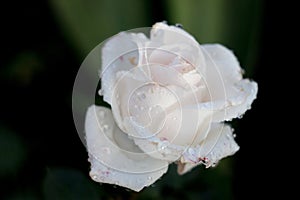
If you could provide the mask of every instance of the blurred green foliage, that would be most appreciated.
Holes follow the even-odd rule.
[[[79,200],[84,199],[95,200],[99,199],[99,195],[96,187],[93,187],[93,184],[91,184],[89,179],[77,170],[69,169],[60,168],[56,169],[47,169],[47,171],[43,186],[44,196],[45,200],[61,199],[70,200],[74,200],[78,199]]]
[[[144,26],[147,19],[146,2],[139,0],[128,0],[124,1],[114,0],[90,0],[86,1],[82,0],[51,0],[51,4],[59,22],[64,30],[66,31],[66,38],[71,38],[71,42],[77,49],[81,53],[85,55],[94,47],[105,39],[112,36],[120,31]]]
[[[42,71],[44,66],[40,58],[36,52],[30,51],[23,51],[25,52],[18,53],[5,68],[1,69],[1,78],[10,81],[12,80],[17,84],[24,87],[28,86],[31,82],[34,76],[40,72],[41,71]]]
[[[26,155],[26,146],[23,140],[20,136],[8,129],[1,126],[0,127],[0,177],[5,177],[16,176],[21,168],[24,161],[25,161]]]

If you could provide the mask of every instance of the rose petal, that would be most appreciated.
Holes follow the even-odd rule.
[[[133,121],[134,120],[128,119],[125,123],[129,128],[129,132],[133,133],[141,137],[133,137],[134,142],[146,153],[155,158],[172,162],[178,160],[189,146],[193,149],[196,148],[194,144],[199,144],[202,140],[206,138],[208,132],[211,113],[204,110],[199,111],[199,110],[179,107],[172,112],[166,115],[162,125],[159,125],[160,129],[154,134],[149,127],[143,127]],[[192,160],[191,162],[197,162]],[[156,127],[154,123],[152,124]]]
[[[144,122],[140,124],[147,124],[151,119],[149,118],[150,110],[158,106],[164,110],[170,110],[175,107],[176,102],[180,101],[183,94],[184,90],[179,88],[189,87],[189,84],[185,80],[180,73],[173,69],[168,69],[158,65],[151,65],[136,67],[128,71],[119,71],[116,76],[117,78],[113,89],[112,90],[112,97],[111,104],[114,116],[119,127],[125,132],[129,133],[129,132],[124,125],[123,121],[125,118],[134,117]],[[153,119],[157,118],[158,112]],[[194,104],[198,101],[194,100]],[[192,95],[190,99],[194,98]]]
[[[214,70],[215,71],[212,71],[207,75],[213,75],[213,73],[220,73],[220,74],[224,80],[229,80],[232,82],[234,82],[242,79],[242,70],[238,61],[236,57],[233,53],[232,51],[220,44],[203,44],[202,46],[201,44],[202,51],[205,55],[206,57],[207,65],[209,65],[209,69]]]
[[[202,45],[203,52],[206,58],[207,69],[205,79],[208,90],[209,93],[206,100],[212,102],[213,110],[220,110],[214,117],[214,121],[218,122],[219,121],[230,120],[243,114],[249,108],[256,96],[258,88],[256,83],[246,79],[242,79],[242,71],[236,58],[232,52],[225,47],[221,45],[217,44],[212,44],[208,45]]]
[[[171,44],[171,45],[179,43],[183,43],[188,44],[193,46],[197,46],[199,44],[198,43],[193,36],[192,36],[181,28],[179,28],[175,26],[170,26],[164,23],[160,22],[153,25],[150,35],[151,41],[163,44]]]
[[[107,103],[111,103],[112,92],[116,79],[116,75],[118,71],[130,70],[132,68],[138,65],[141,61],[143,57],[142,52],[143,51],[139,51],[139,48],[142,48],[149,39],[145,35],[141,33],[138,34],[121,32],[115,36],[109,39],[105,44],[102,50],[102,56],[101,79],[102,77],[101,83],[102,91],[104,99]]]
[[[111,105],[115,120],[120,129],[125,132],[128,132],[123,122],[124,118],[125,118],[130,116],[129,109],[129,105],[128,105],[130,97],[134,91],[138,89],[147,79],[146,75],[141,71],[139,69],[135,68],[134,70],[128,71],[120,71],[116,74],[117,78],[117,79],[113,88],[111,92],[112,96],[111,101]]]
[[[178,173],[183,174],[187,172],[197,165],[204,164],[208,167],[214,166],[218,161],[225,157],[232,155],[239,150],[239,146],[237,144],[234,140],[233,131],[229,126],[222,123],[213,123],[209,132],[205,140],[200,143],[200,151],[198,151],[196,157],[198,157],[199,163],[192,163],[181,160],[178,164]]]
[[[163,23],[156,23],[153,27],[150,34],[151,43],[149,45],[152,43],[157,46],[157,43],[160,44],[159,49],[175,54],[184,59],[189,63],[194,66],[201,75],[204,75],[206,70],[205,59],[200,47],[199,43],[195,39],[195,38],[188,33],[182,29],[175,26],[169,26]]]
[[[151,185],[167,171],[168,166],[167,162],[151,158],[151,157],[144,153],[128,138],[126,134],[119,129],[114,122],[111,111],[107,108],[95,106],[91,106],[87,112],[85,126],[87,147],[89,154],[89,160],[91,163],[91,168],[90,175],[95,181],[100,182],[113,184],[129,188],[136,191],[140,191],[143,187]]]

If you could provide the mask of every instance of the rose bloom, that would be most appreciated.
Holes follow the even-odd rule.
[[[175,26],[169,26],[164,23],[155,23],[150,32],[150,39],[141,33],[122,32],[111,38],[106,42],[102,50],[101,89],[100,93],[105,101],[111,105],[111,110],[104,107],[93,105],[87,111],[85,124],[86,140],[91,166],[90,176],[97,182],[114,184],[139,191],[144,187],[152,184],[166,172],[169,164],[175,162],[178,166],[178,173],[183,174],[198,165],[203,164],[207,167],[213,166],[222,158],[234,154],[239,148],[234,139],[233,130],[224,123],[242,115],[250,106],[257,94],[257,83],[242,78],[242,70],[234,54],[225,47],[219,44],[210,44],[200,45],[192,36],[182,29]]]

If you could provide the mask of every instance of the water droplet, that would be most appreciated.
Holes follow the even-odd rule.
[[[240,120],[243,116],[243,114],[239,114],[238,117]]]
[[[226,134],[226,138],[229,138],[227,139],[231,138],[231,135],[230,134]]]
[[[244,69],[240,69],[240,72],[243,76],[245,74],[245,70]]]
[[[233,137],[236,138],[236,134],[233,134]]]
[[[104,93],[103,89],[99,89],[101,90],[98,90],[98,95],[103,96],[103,91]]]
[[[110,127],[106,124],[104,124],[103,127],[103,131],[107,131],[109,128]]]
[[[179,23],[176,23],[175,26],[179,28],[183,29],[183,25]]]
[[[152,177],[150,176],[146,179],[151,180],[152,180]]]
[[[161,141],[163,142],[159,142],[158,144],[158,148],[161,152],[161,150],[165,150],[168,144],[168,141]]]
[[[99,179],[98,178],[97,175],[92,175],[92,179],[95,180]]]
[[[229,100],[227,100],[225,104],[226,107],[228,107],[232,105],[231,101]]]
[[[149,111],[152,111],[153,107],[149,107]]]
[[[188,152],[190,156],[194,156],[195,158],[196,154],[196,153],[194,149],[192,148],[188,148]]]
[[[105,112],[101,110],[99,112],[98,110],[98,115],[100,119],[103,119],[105,116]]]
[[[143,94],[141,94],[141,98],[144,99],[146,98],[146,96],[143,92]]]

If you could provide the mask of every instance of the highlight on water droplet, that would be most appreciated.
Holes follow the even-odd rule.
[[[101,110],[97,112],[100,119],[103,119],[105,116],[105,112]]]
[[[99,89],[98,91],[98,95],[103,96],[103,89]]]
[[[97,175],[92,175],[92,179],[95,180],[99,179],[98,178]]]
[[[146,97],[146,96],[143,92],[141,95],[142,100],[143,99],[147,98]]]
[[[109,128],[110,127],[106,124],[104,124],[103,127],[103,131],[107,131]]]

